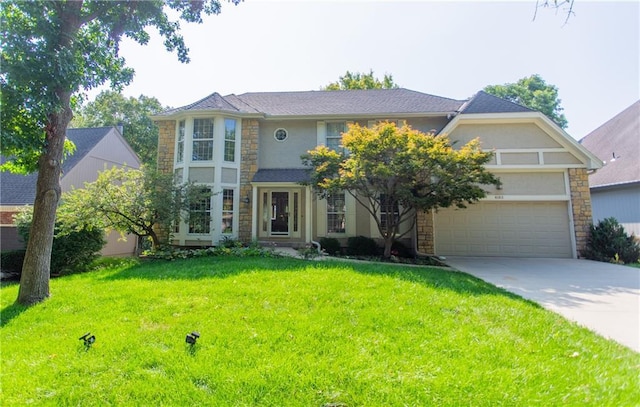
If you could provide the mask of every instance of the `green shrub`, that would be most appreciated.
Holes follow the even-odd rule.
[[[368,237],[362,236],[357,236],[355,237],[349,237],[347,244],[347,251],[349,255],[372,256],[378,255],[378,247],[374,239]]]
[[[596,225],[591,224],[590,231],[587,243],[587,248],[581,253],[585,258],[598,261],[606,262],[621,263],[625,264],[638,262],[640,255],[640,246],[635,240],[634,235],[628,235],[615,218],[611,217],[601,221]]]
[[[0,255],[0,270],[17,273],[21,271],[24,258],[26,251],[27,250],[21,249],[17,250],[2,252]]]
[[[53,240],[50,270],[50,274],[67,274],[87,270],[91,263],[99,257],[99,253],[106,243],[104,233],[101,229],[84,227],[77,228],[63,228],[71,231],[64,234],[60,234],[61,224],[56,224],[55,235]],[[28,242],[31,223],[31,217],[28,213],[24,213],[16,217],[17,229],[24,241]]]
[[[394,241],[392,245],[391,252],[394,255],[400,257],[407,258],[411,258],[415,257],[413,250],[408,247],[403,243],[400,241]]]
[[[322,249],[328,254],[333,255],[340,254],[341,250],[341,246],[339,240],[335,238],[324,237],[319,240]]]

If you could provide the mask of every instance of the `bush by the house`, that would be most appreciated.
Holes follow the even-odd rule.
[[[57,223],[53,242],[50,269],[51,274],[67,274],[87,270],[91,263],[101,255],[99,253],[106,243],[104,232],[99,228],[82,227],[78,229],[71,229],[63,234],[60,231],[62,225]],[[17,230],[25,242],[28,242],[31,223],[31,217],[30,213],[23,213],[16,217]]]
[[[605,262],[620,263],[625,264],[638,262],[640,255],[640,246],[635,240],[634,235],[628,235],[624,230],[623,226],[619,224],[615,218],[611,217],[601,221],[596,225],[591,225],[590,230],[590,234],[587,243],[587,249],[581,254],[588,259]]]
[[[20,250],[15,250],[3,252],[0,255],[0,268],[4,273],[15,274],[19,274],[22,268],[23,263],[26,250],[22,249],[18,249]]]
[[[414,257],[414,253],[413,250],[408,247],[403,243],[397,240],[393,242],[391,252],[394,255],[399,257],[408,258]]]
[[[347,244],[347,252],[349,255],[364,256],[375,256],[379,254],[379,249],[374,239],[368,237],[362,236],[358,236],[354,237],[349,237]]]
[[[341,250],[341,246],[339,240],[335,238],[324,237],[319,240],[322,249],[328,254],[333,255],[340,254]]]

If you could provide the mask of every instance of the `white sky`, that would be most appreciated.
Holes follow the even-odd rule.
[[[535,73],[557,87],[569,124],[567,131],[576,139],[580,139],[640,98],[640,1],[598,3],[585,0],[575,0],[574,14],[565,25],[565,13],[540,8],[534,22],[535,0],[514,2],[352,1],[281,1],[247,0],[237,6],[224,2],[221,15],[207,17],[203,25],[183,24],[183,35],[190,50],[191,64],[180,64],[174,54],[167,53],[157,36],[146,47],[129,42],[122,43],[121,53],[136,72],[135,80],[122,92],[127,96],[154,96],[165,106],[176,107],[191,103],[214,92],[222,94],[268,91],[316,90],[336,80],[347,71],[368,73],[371,68],[379,79],[390,73],[398,86],[426,93],[457,99],[468,98],[487,85],[510,83]]]

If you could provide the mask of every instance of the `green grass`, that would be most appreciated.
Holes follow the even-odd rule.
[[[165,262],[130,263],[51,281],[52,298],[27,310],[13,304],[18,292],[16,284],[1,288],[2,319],[1,342],[2,405],[100,406],[107,405],[313,406],[554,405],[633,406],[640,401],[638,382],[640,355],[522,299],[462,273],[417,267],[339,262],[310,262],[292,259],[215,257]],[[93,346],[86,350],[78,338],[88,330],[97,337]],[[193,350],[185,342],[186,333],[196,330],[202,335]]]

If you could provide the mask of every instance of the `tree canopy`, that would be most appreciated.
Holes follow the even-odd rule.
[[[87,183],[82,187],[63,194],[62,203],[58,211],[58,216],[62,224],[75,225],[73,224],[88,225],[107,230],[115,230],[123,234],[130,233],[142,238],[149,237],[154,248],[168,243],[172,224],[186,218],[191,202],[198,201],[204,198],[209,199],[211,195],[202,196],[202,188],[189,183],[175,183],[172,174],[162,174],[152,168],[144,167],[140,170],[128,168],[112,167],[101,172],[95,182]]]
[[[74,127],[90,127],[113,126],[121,125],[123,129],[123,136],[140,158],[143,163],[149,166],[155,165],[156,160],[158,136],[158,128],[149,116],[160,112],[165,109],[155,97],[149,97],[141,95],[137,98],[131,97],[127,98],[118,92],[112,91],[103,91],[95,99],[79,109],[70,125]]]
[[[79,91],[92,89],[106,83],[117,89],[131,81],[134,72],[119,54],[119,43],[124,36],[142,45],[147,44],[150,38],[149,29],[156,29],[163,38],[166,49],[176,53],[180,61],[189,62],[188,49],[180,32],[180,21],[201,23],[203,14],[218,14],[222,8],[218,0],[194,1],[166,0],[134,1],[24,1],[3,1],[0,11],[2,48],[0,58],[0,98],[2,138],[0,152],[14,161],[24,171],[38,171],[32,227],[25,257],[18,298],[19,303],[28,305],[41,301],[49,296],[49,270],[56,210],[61,192],[59,181],[61,173],[66,130],[72,117],[72,102]],[[173,21],[166,12],[171,9],[176,17]],[[237,4],[240,0],[230,0]]]
[[[478,139],[474,140],[455,150],[446,136],[423,133],[405,125],[401,127],[391,122],[383,122],[371,128],[353,124],[342,136],[343,151],[336,151],[321,145],[302,156],[303,164],[309,168],[311,177],[310,185],[319,196],[325,197],[339,191],[346,191],[369,212],[375,220],[380,234],[385,242],[384,257],[390,257],[392,243],[403,234],[401,226],[406,224],[406,234],[413,228],[417,212],[455,205],[461,207],[479,200],[486,194],[480,185],[499,183],[498,179],[483,167],[491,158],[493,153],[481,151]]]
[[[338,81],[330,83],[330,84],[320,89],[323,90],[342,90],[365,89],[389,89],[398,88],[398,86],[393,80],[392,75],[386,73],[381,81],[374,76],[373,69],[368,73],[353,72],[347,71],[344,76],[340,76]]]
[[[561,100],[558,95],[558,88],[552,84],[547,84],[541,76],[536,74],[523,78],[514,83],[509,83],[501,85],[492,85],[484,87],[484,91],[495,96],[517,103],[543,113],[557,124],[563,129],[568,126],[568,122],[563,112],[563,107],[561,107]]]

